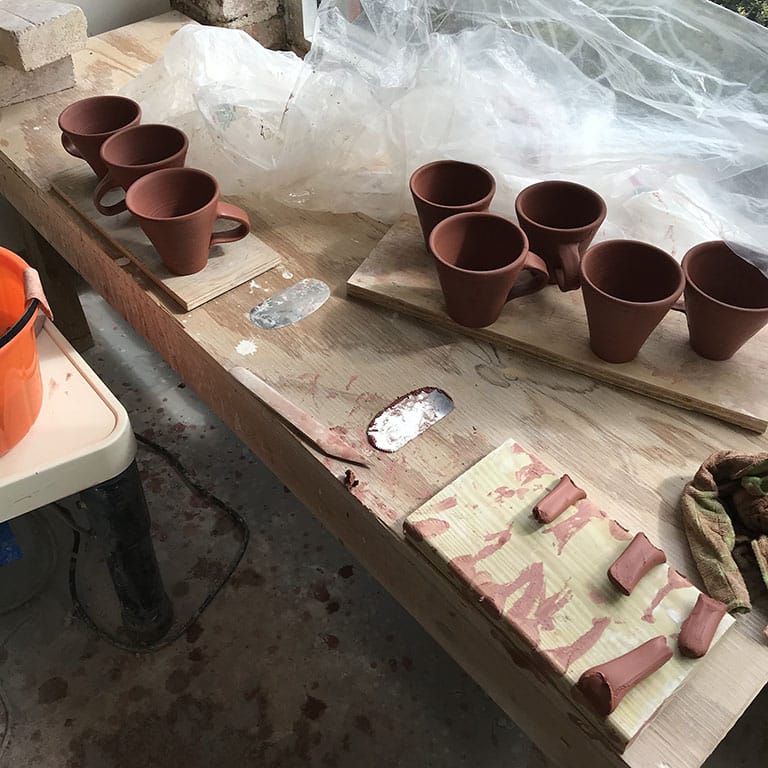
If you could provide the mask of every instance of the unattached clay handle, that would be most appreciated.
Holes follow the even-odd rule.
[[[580,286],[580,277],[579,272],[580,256],[578,244],[572,243],[558,246],[558,264],[553,270],[555,280],[562,292],[565,291],[577,290]]]
[[[577,684],[578,688],[598,715],[605,717],[615,710],[626,694],[636,685],[662,667],[674,655],[664,636],[658,636],[625,654],[606,663],[593,667],[582,674]]]
[[[218,244],[234,242],[242,239],[247,236],[250,231],[250,222],[247,213],[237,206],[219,200],[217,207],[217,218],[222,218],[239,222],[238,226],[232,229],[221,232],[214,232],[211,237],[210,246]]]
[[[71,138],[67,134],[63,133],[61,135],[61,143],[64,149],[71,155],[75,157],[80,159],[84,159],[82,154],[73,143]]]
[[[518,286],[517,281],[508,294],[508,301],[516,298],[534,293],[544,288],[548,284],[549,278],[549,272],[545,263],[540,257],[531,251],[528,251],[526,255],[523,269],[532,273],[530,279]]]
[[[93,197],[94,204],[98,211],[104,215],[109,216],[116,215],[127,210],[125,199],[121,200],[114,204],[106,206],[101,203],[102,199],[111,191],[115,189],[122,189],[122,185],[116,182],[111,176],[108,171],[107,174],[100,180],[95,189]]]

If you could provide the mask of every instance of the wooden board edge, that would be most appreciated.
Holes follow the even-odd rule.
[[[664,390],[652,384],[613,374],[604,369],[596,369],[528,344],[504,337],[486,328],[474,329],[462,327],[446,317],[439,319],[438,327],[456,332],[465,337],[470,337],[497,344],[567,370],[590,377],[595,380],[687,410],[716,418],[721,421],[761,434],[768,430],[768,420],[751,414],[715,406],[710,403],[682,395],[676,398]],[[435,322],[431,314],[401,300],[383,295],[355,282],[356,277],[366,262],[347,281],[347,295],[428,322]]]
[[[546,674],[547,685],[551,686],[565,702],[566,706],[575,708],[590,725],[594,735],[610,749],[623,753],[656,714],[629,736],[616,728],[611,721],[598,719],[596,715],[569,694],[569,688],[546,659],[539,669],[533,662],[529,665],[522,663],[523,654],[530,654],[531,650],[520,637],[511,631],[507,623],[486,609],[487,600],[468,583],[460,578],[447,567],[445,561],[425,543],[406,518],[403,525],[405,543],[419,554],[432,570],[449,583],[452,588],[456,589],[466,603],[479,612],[493,625],[496,639],[503,644],[512,662],[518,667],[539,679],[542,674]]]

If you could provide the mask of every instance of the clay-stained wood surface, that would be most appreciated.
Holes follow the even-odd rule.
[[[744,346],[731,361],[715,362],[702,359],[690,348],[685,317],[681,312],[670,311],[650,337],[634,361],[619,365],[604,362],[591,352],[585,311],[580,291],[561,293],[554,285],[537,294],[508,303],[497,321],[487,328],[469,329],[456,324],[447,316],[436,272],[427,251],[415,216],[403,216],[382,239],[348,282],[348,294],[475,338],[527,353],[553,364],[632,391],[763,433],[768,425],[768,389],[763,385],[768,376],[768,328],[761,332]]]
[[[561,692],[518,664],[519,655],[476,603],[472,603],[403,538],[403,519],[511,435],[550,467],[565,467],[589,489],[591,500],[630,530],[643,530],[666,550],[671,564],[690,577],[695,575],[676,509],[681,489],[707,454],[723,447],[745,451],[766,450],[766,439],[702,416],[631,394],[491,345],[450,333],[345,297],[345,283],[389,228],[356,215],[334,216],[288,209],[256,197],[241,200],[263,240],[281,255],[281,267],[185,314],[109,241],[92,228],[50,189],[52,177],[78,163],[60,149],[56,115],[75,98],[115,91],[155,59],[186,18],[174,12],[89,39],[88,49],[75,55],[77,88],[0,110],[0,187],[13,206],[100,292],[347,547],[489,693],[557,766],[695,768],[701,765],[768,679],[768,646],[762,633],[768,618],[764,605],[738,623],[711,652],[712,663],[695,671],[622,755],[607,746]],[[320,457],[228,374],[234,365],[245,365],[325,423],[342,428],[346,439],[369,455],[372,467],[355,471],[361,483],[349,493],[341,483],[346,465]],[[442,387],[455,399],[456,409],[432,429],[394,454],[385,456],[365,447],[365,427],[372,416],[404,393],[425,385]],[[334,293],[323,308],[296,325],[274,331],[258,330],[246,319],[249,309],[295,280],[311,277],[326,281]],[[244,338],[258,348],[248,356],[237,352]]]
[[[511,438],[448,485],[406,519],[404,529],[411,542],[448,578],[481,604],[528,664],[570,697],[583,671],[617,657],[662,634],[674,650],[681,625],[696,604],[700,591],[667,564],[654,567],[626,597],[609,582],[607,572],[614,560],[623,552],[633,535],[607,516],[588,497],[567,508],[555,521],[542,526],[532,516],[533,507],[558,483],[560,477]],[[677,653],[660,670],[634,688],[607,718],[599,718],[576,696],[573,703],[594,729],[622,751],[693,670],[708,665],[710,656],[696,662]],[[720,622],[713,647],[735,622],[728,615]]]
[[[280,260],[279,255],[252,231],[247,237],[237,242],[214,246],[211,250],[208,263],[202,271],[189,275],[175,275],[166,268],[161,258],[129,211],[113,216],[102,216],[93,204],[93,193],[96,181],[93,172],[84,162],[56,176],[52,183],[53,189],[92,226],[109,239],[154,282],[171,296],[187,311],[191,310],[276,266]]]

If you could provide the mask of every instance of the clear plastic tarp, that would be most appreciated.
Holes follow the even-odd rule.
[[[190,133],[190,164],[214,172],[227,194],[268,194],[289,205],[336,212],[361,212],[387,222],[412,209],[408,188],[409,174],[422,163],[442,157],[478,162],[494,173],[499,189],[491,210],[514,217],[513,198],[527,184],[547,178],[565,178],[589,185],[605,197],[609,212],[601,237],[630,237],[652,242],[679,257],[694,243],[723,237],[768,274],[768,30],[705,0],[327,0],[320,7],[311,50],[303,61],[291,53],[269,51],[238,31],[189,25],[174,36],[162,57],[123,90],[143,104],[144,120],[172,122]]]

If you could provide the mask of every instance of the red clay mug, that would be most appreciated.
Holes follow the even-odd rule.
[[[710,241],[693,246],[684,256],[682,266],[686,281],[685,292],[685,306],[691,346],[697,354],[708,359],[720,361],[730,359],[742,346],[768,323],[768,278],[758,269],[737,255],[722,241]]]
[[[528,237],[532,249],[541,256],[547,264],[553,279],[563,291],[577,290],[580,284],[579,263],[605,218],[607,209],[602,197],[587,187],[573,182],[554,180],[536,183],[522,190],[516,199],[515,206],[519,224]]]
[[[495,180],[490,172],[478,165],[454,160],[440,160],[423,165],[412,174],[409,185],[427,248],[431,232],[437,224],[450,216],[464,212],[487,211],[496,190]]]
[[[219,185],[215,178],[202,170],[189,168],[171,168],[151,172],[134,182],[126,192],[126,205],[158,252],[168,270],[177,275],[187,275],[201,271],[207,264],[210,250],[214,245],[235,242],[247,236],[250,231],[250,224],[247,213],[238,207],[220,200]],[[236,227],[223,232],[212,232],[217,218],[229,219],[238,223]]]
[[[87,162],[100,179],[106,174],[107,169],[100,157],[100,149],[104,142],[118,131],[140,123],[141,109],[138,103],[125,97],[112,95],[104,95],[82,99],[70,105],[61,112],[58,119],[58,124],[62,132],[61,141],[63,148],[70,154]]]
[[[591,349],[599,357],[609,363],[624,363],[633,360],[651,333],[681,295],[684,287],[684,279],[681,267],[669,254],[654,246],[639,241],[623,240],[610,240],[599,243],[588,250],[583,257],[580,266],[582,292],[587,315]]]
[[[124,199],[111,205],[104,205],[102,201],[110,191],[121,188],[126,191],[136,180],[153,171],[165,168],[182,167],[185,162],[188,146],[187,136],[180,130],[172,126],[159,124],[143,124],[124,129],[113,135],[103,143],[100,152],[100,159],[108,170],[96,187],[93,198],[94,205],[101,214],[109,216],[119,214],[127,209]]]
[[[438,223],[430,234],[429,247],[434,258],[449,317],[460,325],[474,328],[485,327],[495,322],[508,301],[540,290],[547,285],[550,276],[545,263],[535,254],[530,251],[525,233],[511,221],[500,216],[485,212],[468,212],[454,215]],[[518,285],[517,280],[524,269],[532,273],[529,280]]]

